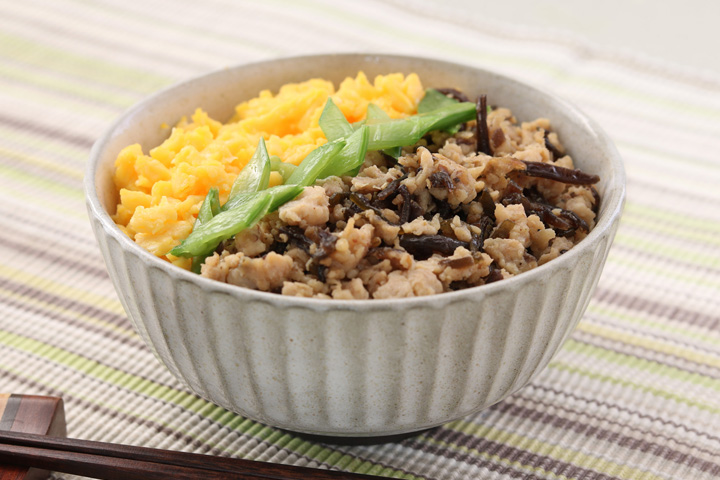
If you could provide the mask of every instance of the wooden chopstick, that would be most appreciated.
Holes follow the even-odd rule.
[[[221,479],[254,480],[268,479],[279,480],[303,480],[307,479],[330,480],[376,480],[381,477],[351,473],[215,456],[67,438],[50,437],[42,435],[0,431],[0,469],[2,464],[37,468],[107,480],[165,480],[169,478],[176,480],[192,480],[200,478],[208,480]]]

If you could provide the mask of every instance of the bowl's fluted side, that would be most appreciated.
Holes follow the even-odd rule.
[[[456,419],[491,405],[525,385],[546,366],[583,315],[598,280],[619,221],[624,198],[625,175],[618,152],[600,128],[572,105],[521,83],[485,70],[436,60],[380,55],[343,54],[283,59],[220,70],[161,91],[127,111],[93,147],[85,183],[90,220],[118,295],[137,331],[162,363],[197,394],[229,409],[269,425],[316,434],[343,435],[382,435],[415,431]],[[138,141],[146,150],[162,141],[168,133],[157,126],[203,107],[215,118],[228,118],[235,104],[253,96],[260,90],[326,73],[336,83],[360,69],[370,76],[391,71],[417,72],[431,86],[454,86],[473,96],[483,93],[521,118],[548,117],[579,167],[602,178],[596,186],[602,199],[595,228],[584,240],[560,258],[522,275],[491,285],[421,298],[353,302],[290,298],[235,287],[201,278],[161,261],[124,236],[111,219],[118,195],[112,178],[115,158],[123,147]]]
[[[287,429],[325,435],[383,435],[415,431],[456,419],[489,406],[527,384],[552,358],[583,314],[602,269],[615,228],[606,231],[594,250],[588,248],[548,276],[528,275],[526,282],[507,282],[506,288],[474,289],[474,295],[435,295],[430,302],[365,308],[363,316],[351,308],[329,310],[326,304],[274,302],[271,296],[244,295],[207,282],[188,281],[173,270],[149,266],[144,252],[128,248],[95,218],[93,224],[111,276],[129,316],[142,338],[175,376],[200,395],[224,407],[258,421]]]

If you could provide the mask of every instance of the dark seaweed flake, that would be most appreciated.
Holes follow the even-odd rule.
[[[447,172],[440,170],[432,173],[429,178],[432,188],[443,188],[449,191],[454,190],[455,186],[453,180]]]
[[[576,169],[570,169],[543,162],[532,162],[523,160],[526,166],[526,170],[519,171],[523,174],[527,176],[543,178],[558,181],[569,184],[578,185],[590,185],[599,182],[600,178],[596,175],[591,175]]]
[[[460,102],[470,102],[469,98],[462,92],[454,88],[436,88],[437,91],[447,96]]]
[[[441,235],[422,235],[418,236],[410,235],[404,235],[400,237],[400,245],[417,259],[428,259],[433,253],[437,253],[446,256],[452,255],[457,247],[461,246],[467,248],[469,247],[468,243]]]
[[[553,160],[556,160],[566,155],[562,152],[549,140],[548,135],[549,132],[545,131],[544,142],[545,146],[548,150],[553,156]]]
[[[487,95],[481,95],[476,102],[476,117],[477,121],[476,125],[477,151],[479,153],[481,152],[492,157],[493,154],[489,138],[489,133],[487,121]]]

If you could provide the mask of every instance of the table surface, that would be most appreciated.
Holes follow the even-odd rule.
[[[328,0],[179,1],[0,0],[0,391],[64,397],[70,436],[404,478],[445,479],[711,479],[720,477],[720,156],[720,70],[716,56],[718,7],[708,2],[605,2],[623,15],[614,17],[585,2],[524,2],[495,5],[467,2],[420,0],[410,8],[400,0],[345,2]],[[182,79],[235,64],[283,56],[331,51],[401,53],[438,57],[494,69],[565,97],[596,119],[615,141],[625,161],[629,191],[622,222],[594,297],[577,329],[540,377],[509,398],[480,413],[403,440],[375,445],[349,446],[319,443],[242,418],[196,397],[164,370],[132,329],[109,280],[85,214],[81,179],[91,145],[121,112],[150,93]]]
[[[487,4],[480,8],[475,0],[448,0],[453,7],[473,10],[479,19],[483,17],[537,32],[545,35],[549,34],[620,51],[627,55],[639,54],[653,59],[703,71],[711,75],[720,73],[720,57],[717,53],[717,48],[720,44],[720,31],[717,27],[717,22],[720,17],[720,3],[701,0],[680,1],[676,0],[606,0],[602,2],[583,0],[550,0],[542,2],[523,0],[509,0]]]

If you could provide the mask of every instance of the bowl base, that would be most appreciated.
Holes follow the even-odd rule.
[[[286,432],[312,442],[318,442],[328,444],[352,446],[368,445],[372,445],[390,443],[398,443],[406,439],[419,436],[438,427],[430,427],[422,430],[390,435],[356,437],[350,436],[337,436],[321,435],[297,432],[281,429]]]

